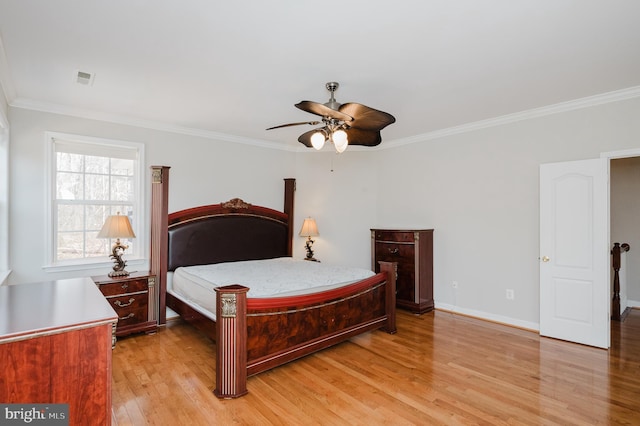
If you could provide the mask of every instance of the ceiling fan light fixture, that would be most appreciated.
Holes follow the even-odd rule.
[[[331,96],[328,102],[323,104],[316,102],[304,100],[294,105],[298,109],[321,117],[324,127],[318,128],[305,132],[297,138],[306,147],[321,150],[328,140],[332,144],[338,153],[344,152],[349,145],[376,146],[382,142],[380,131],[396,121],[392,115],[366,106],[361,104],[352,102],[341,104],[335,100],[334,93],[340,85],[336,82],[330,82],[325,85]],[[268,130],[305,124],[316,126],[320,121],[310,121],[285,124],[268,128]],[[349,136],[353,139],[348,141]]]
[[[319,150],[324,146],[325,140],[325,134],[321,131],[316,131],[311,137],[311,143],[314,149]]]
[[[332,140],[334,144],[335,148],[338,153],[341,153],[345,151],[348,145],[348,139],[347,134],[344,130],[340,129],[332,133]]]

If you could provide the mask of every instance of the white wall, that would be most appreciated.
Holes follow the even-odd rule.
[[[539,245],[538,178],[539,164],[599,157],[600,153],[640,147],[640,99],[636,98],[527,120],[471,132],[380,150],[350,150],[339,156],[326,152],[293,152],[274,150],[12,108],[9,113],[12,127],[11,178],[11,262],[13,283],[56,278],[42,273],[44,216],[43,135],[44,130],[142,142],[146,145],[147,164],[171,165],[170,211],[239,196],[252,203],[282,209],[282,178],[297,177],[296,210],[296,233],[307,215],[316,218],[320,233],[315,245],[316,257],[325,262],[370,267],[370,227],[435,228],[435,299],[438,306],[536,329],[539,317],[538,250]],[[295,238],[294,253],[304,257],[303,238]],[[506,288],[515,289],[515,301],[506,301]],[[453,279],[460,284],[456,291],[450,286]]]
[[[315,258],[325,262],[367,268],[371,268],[371,250],[370,229],[375,225],[377,213],[376,209],[378,193],[378,176],[380,172],[376,167],[377,152],[349,149],[341,154],[336,154],[332,147],[327,147],[322,151],[306,150],[297,154],[296,161],[297,192],[296,197],[296,223],[302,224],[304,218],[310,216],[315,218],[320,235],[314,239]],[[303,257],[306,251],[302,245],[294,254]],[[294,232],[299,232],[299,226]]]
[[[170,178],[169,210],[174,211],[203,204],[219,203],[235,197],[243,198],[248,202],[282,210],[284,178],[294,177],[294,159],[295,153],[213,140],[204,138],[151,130],[10,107],[11,136],[10,171],[10,265],[12,272],[9,278],[9,284],[21,283],[64,278],[71,276],[105,274],[110,268],[72,273],[44,273],[43,268],[45,256],[45,146],[44,131],[50,131],[145,143],[147,170],[152,165],[171,165]],[[147,209],[149,204],[150,170],[144,183],[147,190]]]
[[[539,322],[539,165],[543,163],[595,158],[604,152],[640,147],[640,99],[633,99],[551,115],[382,151],[378,157],[378,167],[394,170],[379,181],[378,225],[432,226],[435,230],[435,278],[434,288],[436,304],[464,312],[535,328]],[[505,300],[506,288],[515,289],[515,301]],[[460,284],[455,291],[451,284],[455,280]]]

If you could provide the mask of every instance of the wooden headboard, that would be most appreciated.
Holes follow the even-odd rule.
[[[177,267],[233,261],[265,259],[292,255],[293,239],[293,215],[295,184],[295,179],[291,178],[284,179],[284,207],[282,212],[262,206],[255,206],[237,198],[226,202],[192,208],[168,214],[168,203],[169,166],[152,166],[152,195],[150,273],[156,276],[159,307],[157,318],[160,325],[166,323],[166,285],[167,271],[174,271]]]

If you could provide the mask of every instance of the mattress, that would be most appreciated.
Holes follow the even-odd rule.
[[[215,320],[216,287],[234,284],[239,284],[249,288],[248,297],[253,298],[279,297],[309,294],[334,289],[375,275],[371,270],[299,260],[287,257],[273,259],[231,262],[208,265],[202,265],[177,268],[173,274],[171,293],[200,311],[204,310]]]

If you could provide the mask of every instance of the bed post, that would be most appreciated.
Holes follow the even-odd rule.
[[[218,398],[235,398],[245,395],[247,391],[247,296],[249,288],[238,285],[230,285],[215,288],[216,294],[216,385],[214,393]]]
[[[288,215],[288,256],[293,256],[293,235],[294,231],[293,227],[294,215],[294,204],[295,182],[295,178],[284,178],[285,184],[284,205],[283,212]]]
[[[385,309],[387,316],[386,324],[383,328],[387,333],[394,334],[397,332],[396,323],[396,289],[397,267],[397,262],[389,262],[379,261],[380,271],[387,273],[387,282],[385,288],[386,293],[385,298]]]
[[[152,174],[151,207],[151,220],[150,273],[156,276],[157,290],[158,295],[157,302],[157,314],[158,324],[166,324],[166,286],[168,246],[168,203],[169,171],[170,167],[166,166],[151,166]]]

